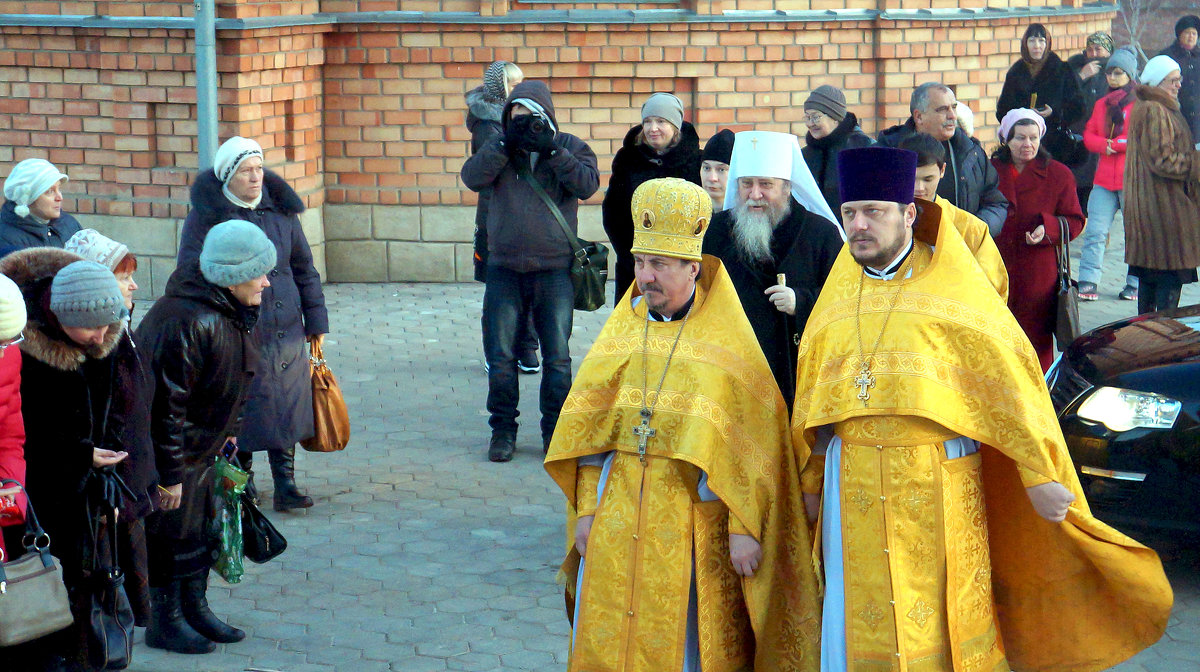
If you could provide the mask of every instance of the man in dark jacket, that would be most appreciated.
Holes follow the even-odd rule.
[[[209,571],[213,563],[209,535],[214,507],[214,459],[229,437],[238,436],[240,412],[255,371],[257,355],[251,331],[257,320],[264,289],[271,285],[266,275],[276,264],[276,247],[257,225],[240,219],[217,224],[207,234],[198,260],[177,268],[169,279],[164,297],[155,303],[136,330],[137,346],[150,358],[154,388],[151,400],[151,432],[163,491],[160,509],[147,518],[152,618],[146,637],[147,646],[183,653],[206,653],[215,649],[213,642],[231,643],[243,640],[245,633],[220,621],[209,609],[206,597]]]
[[[742,305],[789,409],[794,397],[796,360],[799,340],[810,313],[843,242],[838,227],[823,214],[829,210],[801,155],[797,139],[791,134],[764,132],[744,132],[736,134],[725,210],[715,215],[704,239],[703,252],[721,259],[733,282]]]
[[[571,383],[571,363],[568,342],[572,326],[574,293],[569,271],[573,257],[573,246],[557,217],[561,216],[573,237],[577,229],[578,201],[592,196],[598,187],[597,157],[582,139],[558,130],[548,86],[538,81],[525,81],[512,89],[502,116],[504,135],[495,137],[465,162],[460,175],[467,187],[475,191],[492,188],[487,224],[488,242],[488,266],[484,302],[483,342],[489,369],[488,408],[492,433],[488,454],[490,461],[510,461],[515,450],[518,394],[516,346],[517,325],[523,301],[529,301],[543,354],[540,402],[543,449],[547,447]],[[558,216],[543,198],[553,203]]]
[[[4,187],[5,202],[0,208],[0,250],[10,251],[32,247],[53,247],[62,248],[68,239],[82,228],[71,215],[62,213],[63,196],[60,188],[69,178],[48,161],[39,158],[25,159],[16,165],[5,180]]]
[[[1200,17],[1193,15],[1186,15],[1179,19],[1175,26],[1176,41],[1162,50],[1159,55],[1168,55],[1179,65],[1183,82],[1178,98],[1180,110],[1187,121],[1195,143],[1200,144],[1200,49],[1197,45],[1200,34]]]
[[[946,86],[936,81],[919,85],[914,91],[910,100],[911,117],[903,124],[886,129],[878,135],[879,144],[888,147],[896,147],[904,139],[918,132],[926,133],[943,143],[947,151],[946,177],[939,183],[938,194],[957,207],[975,215],[986,223],[993,237],[999,233],[1007,216],[1007,201],[998,188],[998,176],[980,143],[958,128],[954,93]]]

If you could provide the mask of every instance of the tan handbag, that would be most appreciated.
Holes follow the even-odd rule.
[[[70,626],[73,621],[61,568],[57,560],[49,552],[50,539],[37,521],[32,505],[27,496],[25,545],[28,552],[19,559],[11,562],[0,562],[0,647],[6,647],[30,641]],[[16,481],[3,478],[2,485],[21,485]]]
[[[326,364],[321,346],[315,342],[311,344],[312,391],[314,418],[314,436],[301,442],[302,448],[315,452],[333,452],[343,450],[348,443],[350,436],[350,425],[348,411],[342,393],[333,373]]]

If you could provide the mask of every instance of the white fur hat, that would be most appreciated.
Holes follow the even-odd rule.
[[[4,188],[5,198],[16,203],[15,212],[19,217],[27,217],[30,213],[29,206],[59,181],[68,179],[67,175],[63,174],[47,160],[38,158],[31,158],[22,161],[15,166],[5,181]]]

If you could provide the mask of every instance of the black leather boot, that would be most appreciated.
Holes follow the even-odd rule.
[[[161,587],[150,586],[152,608],[151,621],[145,636],[145,644],[150,647],[185,654],[200,654],[209,653],[215,650],[215,644],[207,638],[199,633],[185,620],[181,609],[180,594],[180,581],[176,580],[167,586]]]
[[[269,451],[268,455],[274,483],[274,491],[273,506],[276,511],[286,511],[292,509],[313,507],[313,500],[298,491],[294,477],[295,444],[279,451],[273,450]]]
[[[242,469],[247,472],[248,478],[245,491],[249,497],[253,500],[256,505],[261,505],[259,498],[258,491],[254,479],[254,473],[252,469],[253,463],[253,452],[239,450],[237,453],[237,459]]]
[[[243,630],[233,627],[219,620],[209,607],[206,595],[208,584],[208,573],[206,572],[201,576],[183,579],[181,583],[181,609],[186,622],[197,632],[213,642],[224,643],[233,643],[242,641],[246,636]]]

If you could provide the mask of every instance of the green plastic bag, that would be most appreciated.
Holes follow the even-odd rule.
[[[216,483],[217,507],[215,524],[219,532],[219,554],[214,568],[222,578],[229,583],[239,583],[244,573],[243,550],[243,538],[240,494],[245,490],[248,479],[248,473],[232,463],[223,455],[218,455],[216,462]]]

